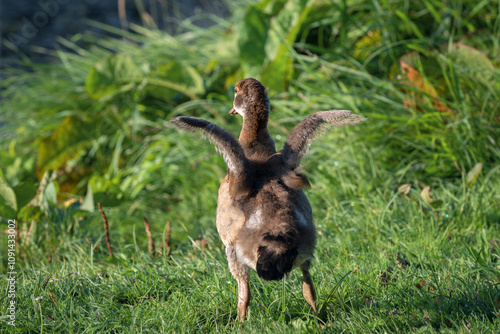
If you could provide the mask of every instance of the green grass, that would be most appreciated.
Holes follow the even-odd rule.
[[[93,333],[98,332],[341,332],[407,332],[492,333],[500,331],[500,146],[500,44],[500,21],[498,4],[486,1],[477,4],[429,2],[357,1],[306,4],[296,0],[271,6],[265,1],[235,9],[234,17],[202,30],[185,21],[176,36],[136,26],[122,38],[97,40],[81,35],[63,43],[75,52],[50,51],[58,60],[49,65],[26,64],[31,72],[14,71],[1,83],[0,200],[14,196],[16,208],[0,202],[1,230],[7,229],[7,219],[17,218],[19,228],[16,331],[21,332]],[[253,274],[250,282],[252,297],[248,319],[243,326],[236,321],[237,285],[228,270],[224,250],[215,228],[217,189],[227,167],[208,141],[164,125],[167,120],[179,114],[202,117],[238,134],[242,119],[228,116],[236,80],[253,75],[270,87],[272,112],[269,129],[280,149],[292,127],[307,115],[320,110],[349,109],[368,118],[357,126],[328,132],[316,139],[302,165],[313,186],[307,191],[318,232],[318,243],[311,273],[318,293],[318,314],[314,316],[301,296],[299,271],[280,282],[266,283]],[[12,332],[6,318],[6,279],[0,278],[0,331]],[[97,201],[102,203],[108,218],[114,258],[109,258]],[[149,219],[159,255],[153,258],[149,255],[143,217]],[[172,222],[172,255],[168,258],[162,245],[167,219]],[[403,75],[401,60],[413,68],[423,81]],[[47,181],[35,206],[28,205],[42,180]],[[209,245],[202,251],[194,241],[201,236]],[[259,33],[266,42],[241,37]],[[0,248],[7,246],[6,235],[1,233]],[[2,250],[2,271],[8,262]],[[295,16],[306,9],[308,16]],[[31,225],[30,240],[24,242]]]
[[[498,260],[500,235],[498,225],[498,169],[471,187],[444,184],[433,190],[434,196],[445,201],[443,209],[435,212],[421,201],[412,202],[399,196],[395,188],[348,197],[344,188],[367,186],[367,181],[356,186],[345,180],[337,190],[316,185],[308,193],[315,211],[319,240],[312,273],[318,294],[318,305],[322,311],[317,317],[312,314],[300,293],[300,273],[294,272],[284,282],[266,283],[253,275],[251,279],[252,300],[248,322],[241,329],[250,332],[365,331],[388,332],[417,331],[482,332],[498,332],[498,302],[500,298]],[[116,261],[107,260],[107,250],[102,242],[95,250],[80,232],[59,241],[60,246],[50,253],[52,260],[50,264],[40,255],[32,257],[42,262],[23,260],[18,281],[18,326],[35,332],[42,331],[41,318],[45,331],[84,332],[148,332],[239,331],[236,317],[237,285],[228,271],[222,245],[216,234],[213,221],[205,225],[208,248],[203,251],[191,247],[186,235],[182,238],[174,238],[172,257],[149,258],[141,222],[127,228],[136,237],[137,243],[128,243],[114,233],[120,226],[114,215],[109,215],[113,245]],[[99,228],[99,218],[95,216],[93,234],[98,240],[103,238]],[[206,207],[214,206],[215,196],[206,197]],[[340,160],[338,175],[345,174],[347,169]],[[179,236],[183,227],[174,221],[173,228]],[[318,162],[318,170],[325,167],[324,162],[307,160],[311,163]],[[360,172],[353,172],[358,178],[366,177]],[[409,195],[418,198],[415,188]],[[161,233],[153,235],[159,241]]]

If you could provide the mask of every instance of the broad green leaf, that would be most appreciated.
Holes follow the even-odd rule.
[[[287,1],[288,0],[261,0],[254,5],[255,8],[264,13],[269,15],[274,16],[279,12]]]
[[[144,76],[142,72],[134,63],[130,57],[120,54],[112,55],[94,65],[94,67],[90,70],[85,82],[85,88],[87,93],[92,99],[97,100],[121,90],[124,91],[132,89],[134,84],[142,80]]]
[[[192,66],[175,61],[170,61],[159,66],[150,72],[145,91],[157,98],[167,101],[175,100],[178,95],[185,95],[192,99],[197,99],[197,96],[203,94],[205,90],[203,80],[200,74]]]
[[[287,2],[277,15],[271,22],[268,41],[266,44],[266,52],[268,60],[268,65],[262,69],[261,74],[262,82],[276,92],[280,92],[287,88],[288,83],[293,76],[294,69],[290,54],[289,46],[293,45],[303,23],[306,19],[309,12],[313,6],[308,0],[292,0]]]
[[[480,174],[482,170],[483,166],[482,162],[479,162],[467,173],[466,178],[466,184],[469,185],[473,184],[476,180]]]
[[[43,213],[43,211],[37,206],[31,206],[27,205],[19,209],[17,214],[17,218],[21,221],[25,221],[38,220]]]
[[[259,77],[261,69],[266,59],[265,45],[267,40],[269,27],[269,20],[267,16],[255,6],[250,6],[247,10],[243,19],[237,27],[238,29],[238,37],[239,57],[244,74],[245,77]]]
[[[381,42],[382,36],[380,28],[368,31],[365,36],[364,36],[357,41],[354,47],[353,56],[359,59],[363,60],[373,53],[374,48]]]
[[[18,211],[26,205],[35,197],[37,189],[37,185],[33,183],[29,182],[22,182],[14,187],[13,189],[15,193],[16,197]]]
[[[98,175],[93,175],[89,181],[89,188],[91,187],[93,194],[93,199],[94,203],[100,202],[103,206],[110,207],[118,206],[122,203],[127,200],[128,196],[125,196],[125,193],[121,189],[119,184],[122,183],[119,176],[112,180]]]
[[[446,51],[450,57],[451,57],[459,64],[463,66],[472,67],[482,68],[490,71],[494,71],[495,69],[494,65],[488,57],[480,51],[470,46],[464,44],[458,43],[453,43],[449,48],[447,43],[441,48],[447,48]]]
[[[489,85],[494,74],[495,68],[490,59],[482,52],[470,46],[460,43],[447,44],[441,46],[441,51],[449,57],[453,62],[453,67],[461,69],[467,69],[464,73],[478,81]]]
[[[285,45],[280,51],[275,59],[268,64],[266,68],[262,72],[261,77],[263,82],[274,92],[279,92],[287,89],[288,83],[292,77],[293,73],[293,64],[288,51]]]
[[[286,2],[284,6],[270,19],[270,28],[265,48],[267,57],[269,61],[276,59],[279,53],[280,48],[283,46],[283,42],[286,41],[290,44],[293,44],[298,33],[301,24],[305,19],[310,8],[307,7],[309,0],[291,0]]]
[[[51,182],[50,182],[44,190],[44,200],[51,204],[56,204],[57,202],[57,191],[54,182],[55,181]]]
[[[0,178],[0,216],[6,219],[12,219],[16,217],[17,210],[18,208],[17,204],[16,197],[14,190],[10,187]]]
[[[93,133],[95,130],[95,123],[78,116],[74,115],[66,117],[62,123],[53,131],[52,135],[42,140],[39,145],[38,152],[38,163],[37,170],[40,175],[48,170],[54,170],[59,168],[64,165],[68,161],[77,157],[83,149],[87,148],[93,138]]]
[[[94,198],[91,185],[90,186],[90,182],[87,186],[87,193],[83,202],[80,208],[82,210],[90,212],[94,212],[95,211],[95,207]]]

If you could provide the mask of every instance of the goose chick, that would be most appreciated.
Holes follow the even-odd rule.
[[[314,226],[311,206],[301,188],[306,184],[307,180],[303,181],[297,171],[300,161],[318,130],[323,130],[328,126],[340,126],[357,123],[364,118],[345,110],[333,110],[315,113],[298,124],[292,131],[281,152],[274,154],[274,144],[267,130],[269,102],[262,85],[256,79],[245,79],[238,83],[232,113],[237,112],[243,116],[243,125],[239,142],[225,130],[205,120],[188,117],[176,117],[171,122],[181,128],[192,131],[202,130],[222,154],[228,167],[228,173],[219,190],[217,217],[217,229],[226,249],[226,254],[230,271],[238,283],[238,314],[241,321],[245,319],[250,299],[249,278],[251,268],[264,280],[280,280],[294,268],[300,268],[303,274],[302,291],[305,299],[314,311],[316,311],[316,295],[309,270],[316,243],[316,234]],[[300,182],[289,182],[298,178]]]

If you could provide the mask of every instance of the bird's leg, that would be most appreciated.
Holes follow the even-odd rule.
[[[302,265],[303,280],[302,283],[302,290],[303,296],[307,302],[311,307],[315,313],[317,312],[316,303],[316,294],[312,279],[309,272],[310,262],[308,261]]]
[[[238,280],[238,320],[242,322],[245,320],[246,315],[246,311],[248,307],[251,298],[249,286],[248,278],[246,279],[242,279]]]
[[[237,305],[238,317],[237,321],[244,321],[246,316],[246,311],[248,307],[250,301],[249,276],[249,268],[245,266],[238,262],[235,248],[232,246],[228,246],[226,249],[226,254],[230,271],[233,276],[238,282],[238,303]]]

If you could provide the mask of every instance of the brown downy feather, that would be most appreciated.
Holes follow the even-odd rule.
[[[365,119],[364,118],[347,110],[332,110],[326,111],[318,112],[308,117],[296,125],[287,139],[282,152],[285,164],[291,169],[298,167],[300,160],[307,152],[308,147],[311,141],[315,139],[318,132],[324,131],[329,127],[341,127],[347,125],[355,124]]]
[[[247,159],[241,146],[231,134],[222,128],[212,123],[202,119],[190,117],[179,116],[172,119],[169,122],[182,129],[193,132],[198,131],[202,131],[214,145],[217,151],[221,153],[228,167],[230,178],[230,191],[233,195],[238,196],[247,195],[253,188],[253,164]]]

